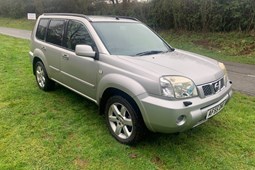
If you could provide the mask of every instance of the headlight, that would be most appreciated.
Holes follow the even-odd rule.
[[[227,81],[228,77],[226,68],[224,64],[220,62],[218,64],[221,69],[224,73],[224,85],[226,86],[227,85]]]
[[[218,64],[221,69],[224,73],[226,75],[227,75],[227,71],[225,65],[223,63],[219,62]]]
[[[166,96],[167,97],[180,99],[184,98],[188,98],[198,96],[198,94],[197,89],[194,83],[189,79],[184,77],[178,76],[163,76],[165,77],[161,77],[160,80],[161,92],[162,96]]]

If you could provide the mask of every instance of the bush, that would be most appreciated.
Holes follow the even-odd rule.
[[[234,31],[250,31],[255,29],[255,0],[152,0],[146,3],[137,2],[137,0],[124,0],[123,3],[111,0],[32,0],[0,0],[0,15],[14,18],[25,17],[27,12],[36,12],[38,15],[47,12],[64,12],[81,13],[93,15],[126,15],[135,17],[155,28],[164,29],[178,29],[193,31],[227,31],[225,32]]]

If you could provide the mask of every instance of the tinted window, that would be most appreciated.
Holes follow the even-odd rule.
[[[36,35],[37,38],[43,40],[44,40],[45,36],[48,23],[49,20],[47,19],[41,19],[37,28]]]
[[[46,41],[57,45],[61,46],[62,42],[63,33],[64,29],[64,22],[66,21],[62,20],[51,20],[47,33]]]
[[[78,44],[84,44],[92,46],[94,49],[94,43],[89,34],[85,26],[81,23],[76,21],[70,20],[68,24],[67,29],[66,37],[64,42],[64,46],[69,49],[74,50],[75,50],[75,46]]]

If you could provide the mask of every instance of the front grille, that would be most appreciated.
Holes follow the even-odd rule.
[[[203,86],[202,87],[203,91],[205,96],[211,95],[213,92],[210,85],[205,85]]]
[[[220,80],[221,84],[221,90],[224,86],[225,88],[224,79],[225,78],[223,78]]]
[[[209,96],[219,92],[220,91],[225,87],[224,80],[224,78],[221,78],[221,79],[214,82],[203,85],[202,86],[203,95],[206,97],[207,96]]]

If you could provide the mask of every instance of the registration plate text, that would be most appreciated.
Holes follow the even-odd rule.
[[[225,105],[226,101],[223,101],[223,102],[216,106],[208,110],[207,113],[206,119],[208,119],[212,117],[221,111]]]

